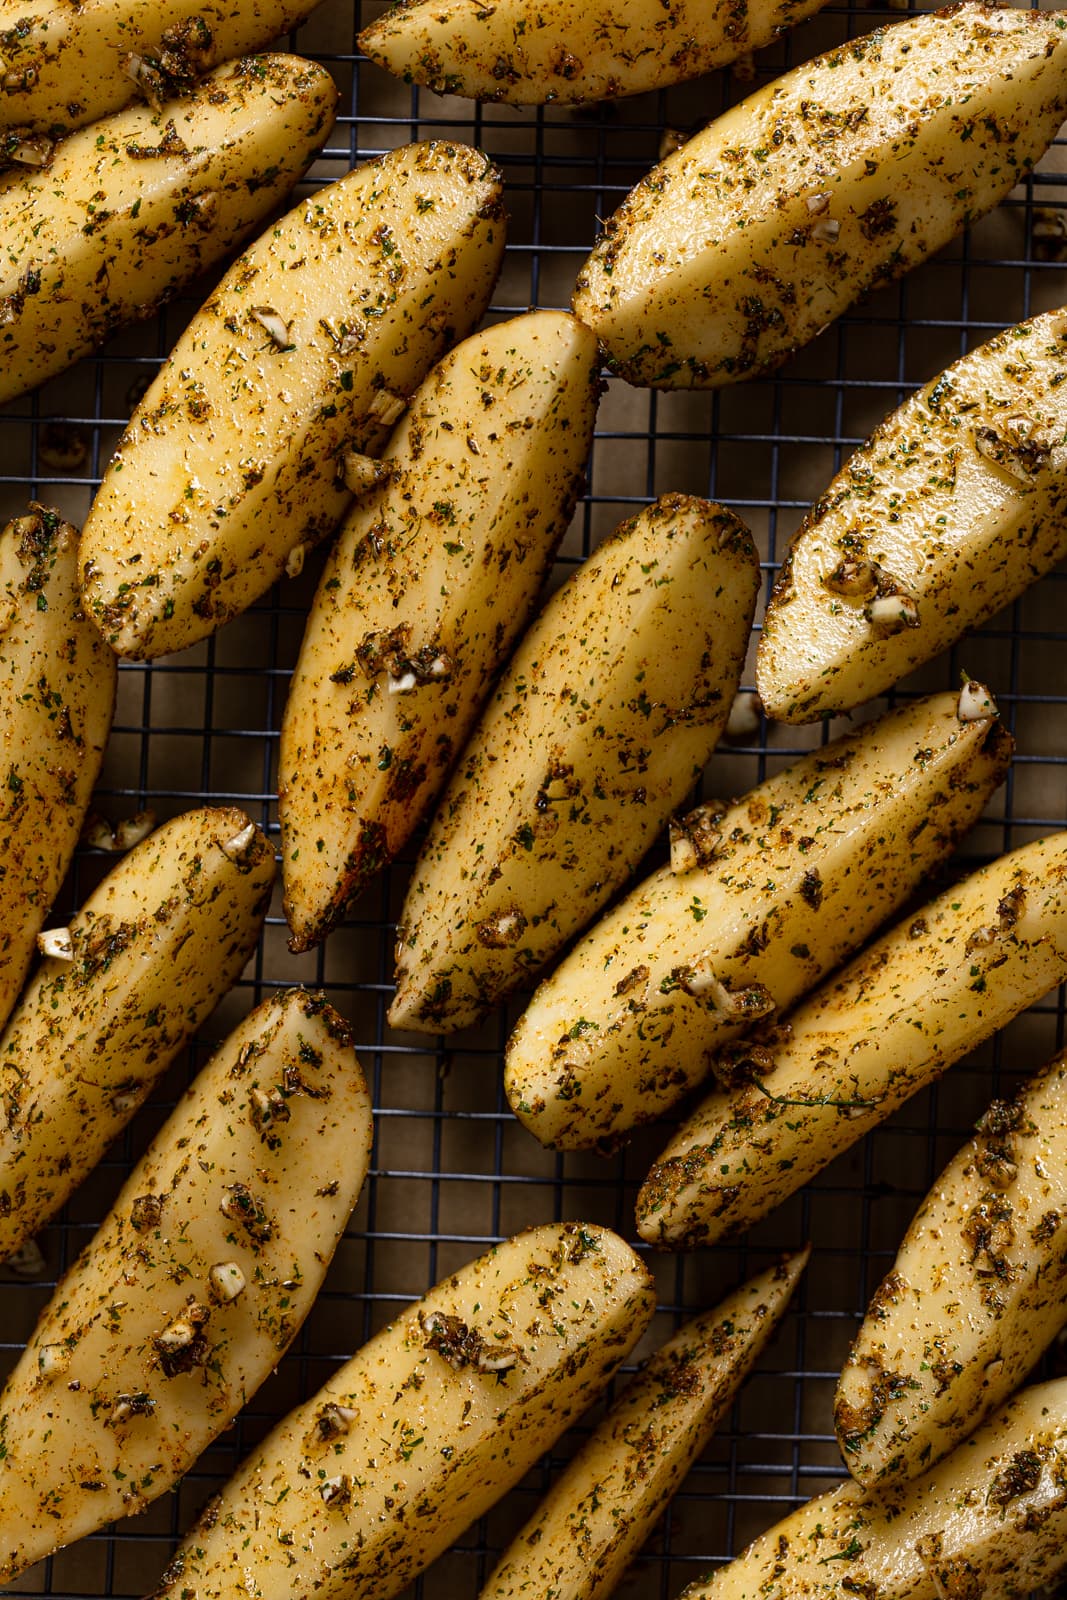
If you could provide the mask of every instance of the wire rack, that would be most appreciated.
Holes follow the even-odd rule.
[[[10,1369],[55,1283],[101,1220],[127,1172],[209,1050],[264,993],[299,981],[320,986],[354,1025],[377,1116],[371,1174],[316,1306],[289,1354],[238,1420],[181,1483],[146,1512],[41,1564],[5,1593],[63,1597],[140,1595],[156,1583],[177,1538],[254,1442],[407,1302],[493,1241],[535,1222],[580,1216],[633,1235],[633,1199],[666,1130],[644,1130],[612,1158],[545,1153],[511,1117],[501,1090],[501,1050],[522,1003],[439,1046],[388,1031],[392,937],[416,844],[373,885],[323,950],[291,957],[277,905],[250,968],[119,1144],[40,1239],[40,1272],[27,1280],[0,1271],[0,1374]],[[916,1204],[991,1098],[1063,1044],[1063,1000],[1051,997],[905,1109],[737,1244],[677,1257],[651,1256],[661,1307],[638,1355],[784,1249],[814,1241],[813,1261],[783,1329],[618,1593],[630,1600],[671,1597],[794,1506],[844,1475],[830,1426],[833,1383],[870,1293],[887,1269]],[[852,447],[913,388],[1005,324],[1067,300],[1065,269],[1034,246],[1034,207],[1067,208],[1064,142],[998,212],[917,273],[859,306],[773,379],[709,395],[641,393],[612,382],[603,400],[585,493],[559,559],[564,573],[631,509],[670,489],[723,499],[753,526],[768,589],[788,535]],[[333,179],[360,161],[413,139],[449,135],[483,146],[504,171],[511,222],[509,251],[491,317],[564,304],[602,219],[657,158],[666,130],[691,131],[783,67],[901,15],[901,7],[832,4],[788,40],[737,68],[664,93],[584,110],[491,108],[404,87],[357,56],[355,33],[382,8],[378,1],[326,0],[291,46],[322,61],[337,79],[343,111],[310,184]],[[317,573],[309,567],[206,644],[148,666],[123,665],[115,727],[97,798],[114,818],[151,806],[162,819],[203,801],[239,802],[277,837],[274,771],[280,717]],[[953,685],[963,665],[991,685],[1019,746],[1011,777],[948,871],[958,874],[1067,820],[1067,690],[1064,574],[1052,574],[1006,613],[899,689],[898,696]],[[154,319],[113,339],[99,356],[0,413],[0,512],[8,516],[40,497],[79,521],[134,402],[208,287],[201,284]],[[493,1561],[582,1436],[578,1428],[407,1594],[461,1600],[475,1596]],[[712,758],[704,790],[736,795],[834,728],[814,732],[760,725]],[[63,902],[77,905],[103,874],[106,859],[79,854]],[[83,459],[56,457],[73,440]]]

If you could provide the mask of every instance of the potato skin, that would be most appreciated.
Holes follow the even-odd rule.
[[[670,1250],[710,1245],[753,1224],[967,1053],[1067,978],[1067,832],[1009,853],[947,891],[877,941],[789,1015],[789,1036],[754,1061],[740,1048],[733,1062],[737,1087],[713,1092],[683,1124],[647,1177],[637,1201],[637,1230],[645,1241]]]
[[[1067,315],[1059,309],[1012,327],[956,363],[892,414],[842,469],[810,512],[791,544],[768,607],[757,653],[757,687],[769,717],[803,723],[856,706],[879,694],[1007,605],[1067,554]],[[906,624],[873,620],[872,602],[899,595],[915,607]]]
[[[33,12],[22,15],[16,25],[0,28],[0,55],[6,64],[0,91],[0,129],[22,129],[54,136],[68,133],[121,109],[135,98],[139,90],[131,73],[131,56],[151,64],[151,74],[141,93],[165,101],[188,89],[211,68],[263,48],[299,23],[314,9],[314,0],[136,0],[33,0]]]
[[[346,452],[379,452],[408,396],[442,352],[481,319],[499,268],[505,234],[499,176],[485,155],[464,145],[439,141],[406,146],[364,164],[291,210],[240,257],[188,326],[124,432],[84,526],[82,553],[83,595],[87,611],[117,654],[145,659],[186,648],[244,610],[281,576],[297,546],[309,547],[335,528],[351,497],[338,476]]]
[[[1062,1200],[1067,1191],[1067,1053],[1060,1053],[1007,1102],[995,1101],[979,1121],[975,1135],[941,1174],[910,1225],[892,1269],[877,1290],[844,1367],[835,1398],[835,1423],[844,1460],[855,1478],[868,1487],[918,1475],[951,1449],[1016,1389],[1064,1324],[1067,1259],[1063,1246]]]
[[[0,1399],[0,1435],[6,1448],[0,1462],[0,1581],[6,1582],[62,1545],[138,1511],[176,1483],[269,1375],[309,1312],[363,1183],[371,1151],[371,1105],[347,1025],[320,997],[294,989],[262,1003],[239,1025],[205,1066],[132,1173],[97,1234],[57,1287]],[[188,1345],[170,1348],[167,1333],[185,1320],[196,1333]]]
[[[397,932],[397,992],[388,1015],[392,1026],[434,1032],[454,1031],[479,1017],[542,965],[595,914],[643,856],[670,813],[694,786],[725,724],[743,665],[759,580],[758,557],[748,528],[723,507],[694,497],[668,494],[622,525],[555,594],[520,643],[457,766],[416,864]]]
[[[107,744],[115,704],[116,660],[82,614],[77,579],[78,531],[51,508],[34,504],[0,532],[0,743],[7,756],[0,783],[0,1028],[10,1015],[32,960],[36,941],[72,859]]]
[[[492,7],[474,7],[459,0],[401,0],[361,32],[358,45],[372,60],[397,76],[439,92],[516,105],[569,104],[597,101],[652,91],[702,75],[766,45],[821,8],[826,0],[729,0],[715,8],[685,0],[667,7],[654,0],[627,0],[623,5],[587,4],[580,0],[544,0],[534,8],[520,0],[500,0]]]
[[[343,525],[320,580],[287,700],[281,731],[279,793],[285,904],[295,951],[323,939],[373,873],[397,854],[433,801],[536,600],[551,556],[570,521],[592,439],[599,388],[598,353],[595,338],[569,314],[541,311],[494,325],[448,353],[424,381],[382,457],[390,475],[383,487],[357,500]]]
[[[500,1244],[434,1288],[373,1339],[308,1402],[294,1410],[253,1453],[187,1538],[168,1568],[155,1600],[247,1600],[249,1580],[273,1600],[298,1600],[313,1590],[323,1600],[359,1593],[360,1600],[391,1600],[519,1479],[603,1389],[650,1319],[656,1302],[652,1281],[637,1256],[618,1236],[593,1225],[567,1223],[536,1227]]]
[[[614,369],[630,383],[660,387],[714,387],[770,372],[869,289],[888,283],[936,251],[1005,196],[1042,155],[1067,115],[1067,35],[1059,12],[1004,9],[965,0],[960,5],[884,27],[791,71],[715,121],[641,180],[613,217],[578,278],[573,310],[597,333]]]
[[[647,1361],[555,1483],[536,1512],[515,1537],[480,1594],[479,1600],[529,1600],[548,1595],[554,1600],[604,1600],[613,1592],[690,1468],[735,1399],[741,1385],[778,1326],[811,1252],[807,1250],[783,1259],[733,1293],[717,1307],[690,1320]]]
[[[0,184],[0,233],[5,245],[0,272],[0,403],[16,397],[66,369],[126,323],[147,315],[245,238],[265,218],[303,172],[332,123],[337,92],[325,69],[296,57],[273,54],[229,63],[210,75],[196,91],[155,111],[144,105],[131,107],[61,142],[47,170],[21,169]]]
[[[134,1114],[166,1067],[236,980],[256,944],[270,900],[275,854],[263,834],[235,807],[193,809],[158,828],[123,858],[70,921],[72,959],[42,959],[0,1040],[0,1099],[5,1115],[0,1127],[0,1260],[8,1256],[50,1219]]]
[[[831,1600],[841,1600],[842,1594],[878,1596],[878,1600],[1020,1600],[1053,1581],[1062,1570],[1067,1539],[1067,1500],[1062,1489],[1067,1472],[1067,1379],[1027,1388],[933,1470],[903,1486],[887,1485],[868,1495],[853,1481],[812,1500],[757,1539],[722,1570],[686,1588],[679,1600]]]
[[[949,693],[904,706],[803,758],[735,802],[714,824],[719,837],[707,865],[677,875],[668,866],[649,876],[603,917],[541,984],[507,1044],[505,1087],[511,1108],[540,1143],[558,1148],[581,1148],[616,1140],[630,1128],[661,1115],[706,1077],[717,1055],[774,1005],[781,1012],[848,956],[911,895],[976,820],[1007,771],[1013,741],[995,720],[960,721],[958,695]],[[734,995],[733,1009],[718,1005],[699,984],[710,972]]]

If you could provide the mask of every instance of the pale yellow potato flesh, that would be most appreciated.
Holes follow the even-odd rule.
[[[693,788],[726,723],[744,661],[760,577],[757,553],[748,528],[722,506],[690,496],[668,494],[622,525],[556,593],[521,642],[456,767],[416,864],[397,931],[397,991],[388,1015],[391,1026],[435,1033],[454,1031],[477,1019],[547,962],[604,905],[649,848],[670,814]]]
[[[58,1285],[0,1399],[0,1504],[0,1581],[5,1582],[60,1547],[146,1506],[176,1483],[267,1378],[301,1326],[314,1300],[361,1188],[369,1161],[372,1130],[370,1100],[347,1026],[321,997],[292,989],[257,1006],[205,1066],[134,1170],[91,1243]]]
[[[600,380],[596,338],[569,314],[541,310],[488,328],[446,355],[423,383],[382,457],[389,474],[384,486],[357,500],[332,549],[319,584],[286,704],[280,741],[279,794],[285,903],[294,949],[305,949],[325,936],[369,878],[399,852],[438,793],[537,598],[550,559],[571,518],[593,434]]]
[[[990,715],[962,722],[957,693],[945,693],[906,705],[793,763],[727,808],[713,826],[718,838],[708,864],[678,874],[668,866],[652,874],[605,915],[538,988],[507,1044],[505,1083],[509,1104],[526,1127],[545,1145],[574,1149],[616,1139],[630,1128],[660,1116],[707,1076],[718,1053],[770,1010],[786,1008],[853,952],[919,887],[979,816],[1006,772],[1013,741]]]
[[[273,55],[227,64],[210,75],[193,93],[154,109],[135,105],[60,142],[47,169],[22,169],[0,187],[0,236],[5,241],[0,273],[0,403],[19,396],[66,369],[126,323],[147,315],[237,245],[273,210],[303,172],[332,124],[338,91],[322,67],[293,56]]]
[[[17,128],[40,133],[68,132],[119,110],[139,93],[158,102],[186,90],[210,68],[264,47],[306,18],[318,0],[77,0],[31,0],[25,7],[19,1],[6,7],[20,25],[0,26],[0,130]]]
[[[637,1230],[645,1241],[670,1250],[709,1245],[752,1225],[966,1054],[1067,978],[1067,833],[1060,833],[1007,854],[947,891],[877,941],[789,1015],[789,1035],[753,1060],[739,1051],[734,1064],[737,1086],[714,1091],[680,1127],[646,1179],[637,1200]]]
[[[5,753],[0,789],[0,1028],[6,1022],[28,972],[39,933],[70,865],[107,744],[115,702],[116,660],[82,614],[77,579],[78,531],[49,507],[35,505],[0,531],[0,745]]]
[[[484,154],[459,144],[439,141],[402,147],[367,163],[303,201],[249,247],[195,316],[131,419],[105,474],[82,534],[82,578],[86,610],[119,655],[149,658],[186,647],[214,631],[261,596],[306,549],[333,530],[351,499],[340,475],[346,453],[379,452],[410,395],[437,358],[481,319],[500,265],[505,234],[499,177]]]
[[[1067,115],[1067,35],[1060,12],[1005,9],[967,0],[961,5],[889,25],[794,69],[722,116],[647,174],[615,213],[578,278],[573,309],[597,333],[614,369],[631,383],[661,387],[714,387],[770,372],[868,290],[891,281],[948,243],[967,223],[997,205],[1040,158]]]
[[[1007,1102],[995,1101],[979,1122],[976,1134],[941,1174],[908,1229],[892,1269],[877,1290],[841,1374],[835,1401],[835,1424],[845,1461],[856,1480],[868,1485],[916,1476],[942,1457],[1014,1391],[1067,1320],[1067,1256],[1064,1251],[1063,1204],[1067,1189],[1067,1054],[1061,1053]]]
[[[443,93],[517,105],[584,103],[652,91],[708,73],[766,45],[821,8],[826,0],[729,0],[715,7],[689,0],[667,6],[659,0],[625,0],[611,5],[602,0],[542,0],[534,7],[525,0],[497,0],[493,6],[472,5],[470,0],[405,0],[386,11],[359,35],[359,46],[373,61],[402,79]]]
[[[783,1260],[741,1287],[715,1308],[690,1320],[648,1360],[561,1475],[537,1511],[511,1542],[481,1593],[480,1600],[604,1600],[613,1592],[731,1403],[780,1321],[810,1254],[808,1249]]]
[[[958,362],[892,414],[837,475],[806,518],[788,551],[765,617],[757,657],[757,688],[768,716],[788,722],[806,722],[865,703],[1000,610],[1067,555],[1067,312],[1056,310],[1009,329]]]
[[[507,1240],[442,1282],[375,1337],[311,1399],[291,1413],[253,1453],[178,1550],[157,1593],[159,1600],[237,1599],[258,1592],[278,1600],[359,1595],[360,1600],[386,1600],[396,1595],[516,1482],[602,1391],[651,1318],[655,1302],[653,1283],[636,1254],[616,1235],[592,1224],[546,1224]]]
[[[686,1588],[679,1600],[838,1600],[844,1595],[876,1596],[883,1600],[1019,1600],[1056,1578],[1067,1560],[1067,1500],[1062,1489],[1067,1472],[1067,1379],[1027,1388],[936,1468],[904,1486],[887,1485],[868,1495],[853,1481],[814,1499],[762,1535],[722,1570]]]
[[[120,861],[69,922],[69,957],[49,956],[40,962],[0,1041],[0,1259],[7,1257],[53,1216],[133,1115],[167,1066],[238,977],[258,940],[269,903],[274,872],[274,853],[265,837],[236,806],[192,810],[159,827]]]

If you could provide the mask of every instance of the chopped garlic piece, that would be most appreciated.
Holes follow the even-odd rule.
[[[256,835],[256,829],[254,823],[250,822],[240,832],[227,841],[221,843],[220,847],[225,855],[232,860],[240,860],[246,854]]]
[[[957,710],[958,719],[964,723],[989,719],[997,717],[998,709],[992,696],[985,686],[972,680],[964,684],[960,694]]]
[[[214,1264],[209,1271],[209,1284],[212,1297],[219,1303],[227,1303],[236,1300],[246,1287],[246,1278],[239,1264],[235,1261]]]
[[[73,962],[74,954],[71,930],[67,928],[59,928],[40,932],[37,937],[37,947],[42,956]]]

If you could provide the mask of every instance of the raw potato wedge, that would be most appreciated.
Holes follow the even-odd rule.
[[[0,1260],[11,1254],[51,1218],[129,1120],[174,1057],[238,977],[257,942],[269,902],[274,872],[274,853],[261,831],[236,807],[192,810],[159,827],[121,860],[64,929],[41,936],[44,949],[61,951],[42,960],[0,1041]]]
[[[570,315],[542,310],[496,325],[466,341],[439,363],[423,383],[382,458],[389,480],[353,506],[324,568],[289,693],[281,732],[279,795],[286,912],[297,951],[325,937],[372,874],[398,853],[434,798],[534,603],[552,555],[570,520],[593,434],[600,382],[595,337]]]
[[[949,242],[964,226],[1000,202],[1043,154],[1067,114],[1067,32],[1061,12],[1005,9],[966,0],[961,5],[887,26],[795,69],[725,114],[650,172],[617,210],[578,278],[573,309],[599,336],[614,369],[631,383],[661,387],[713,387],[770,372],[869,289],[890,282]]]
[[[155,107],[188,89],[211,68],[264,47],[307,17],[318,0],[253,0],[239,5],[230,0],[77,0],[32,0],[32,9],[21,10],[16,22],[0,29],[0,130],[17,130],[18,134],[55,136],[82,127],[122,108],[139,93]],[[28,157],[47,155],[47,145],[30,136]]]
[[[744,662],[759,581],[758,557],[748,528],[723,507],[692,497],[669,494],[622,525],[558,591],[522,641],[457,766],[415,868],[397,933],[397,992],[388,1015],[392,1027],[449,1033],[475,1020],[542,966],[600,909],[650,847],[670,813],[693,788],[725,724]]]
[[[102,762],[114,710],[117,661],[82,614],[77,583],[77,530],[50,508],[35,504],[0,531],[0,743],[5,753],[5,770],[0,776],[0,1028],[6,1022],[27,974],[39,933],[69,867]]]
[[[686,1588],[680,1600],[839,1600],[842,1595],[877,1596],[880,1600],[1021,1600],[1056,1577],[1067,1559],[1067,1499],[1063,1487],[1067,1471],[1067,1379],[1028,1388],[936,1468],[907,1485],[880,1487],[875,1496],[851,1482],[812,1500],[764,1534],[721,1571]]]
[[[310,1310],[361,1188],[371,1154],[371,1104],[347,1027],[322,997],[291,990],[256,1007],[204,1068],[131,1175],[97,1235],[59,1284],[0,1400],[0,1502],[0,1583],[57,1549],[143,1507],[175,1484],[267,1378]]]
[[[869,1485],[924,1472],[1018,1387],[1067,1319],[1067,1256],[1064,1251],[1063,1208],[1067,1190],[1067,1054],[1060,1054],[1007,1103],[995,1100],[978,1125],[976,1135],[942,1173],[909,1228],[892,1269],[876,1293],[839,1379],[834,1417],[844,1459],[856,1480]]]
[[[712,1093],[679,1129],[638,1194],[637,1231],[647,1242],[675,1250],[707,1245],[748,1228],[962,1057],[1067,978],[1067,832],[1007,854],[929,903],[921,913],[892,929],[790,1015],[788,1034],[773,1048],[753,1055],[739,1046],[732,1063],[738,1086]]]
[[[661,1115],[706,1077],[717,1052],[760,1019],[792,1003],[848,956],[918,888],[978,817],[1007,770],[1012,744],[983,691],[975,720],[961,720],[959,695],[943,693],[901,708],[797,761],[730,807],[703,806],[676,829],[672,865],[653,873],[605,916],[539,987],[508,1043],[505,1084],[512,1110],[541,1143],[570,1149],[616,1139],[632,1127]]]
[[[358,1594],[361,1600],[388,1600],[402,1590],[519,1479],[597,1396],[642,1333],[654,1310],[653,1282],[631,1248],[607,1229],[572,1223],[538,1226],[499,1245],[434,1288],[373,1339],[310,1400],[290,1414],[252,1455],[187,1538],[165,1574],[158,1600],[246,1599],[254,1591],[278,1600],[300,1600],[312,1591],[322,1600]]]
[[[519,105],[584,103],[652,91],[705,74],[769,43],[821,8],[826,0],[750,0],[713,7],[687,1],[667,7],[654,0],[626,0],[623,5],[581,4],[579,0],[545,0],[534,8],[523,0],[498,0],[494,7],[470,5],[469,0],[402,0],[360,33],[359,46],[374,62],[402,78],[442,93]]]
[[[22,172],[0,187],[0,236],[5,240],[0,275],[0,403],[17,397],[66,369],[126,323],[150,313],[246,237],[277,205],[308,165],[333,122],[337,90],[324,68],[296,57],[275,54],[228,64],[214,73],[192,94],[159,107],[134,106],[61,142],[46,170]],[[195,390],[185,396],[195,417]]]
[[[380,451],[412,392],[438,357],[482,318],[499,268],[505,241],[500,179],[485,155],[460,144],[432,142],[410,145],[372,160],[297,206],[246,250],[193,319],[135,413],[110,463],[85,525],[82,552],[84,601],[90,616],[119,655],[150,658],[191,645],[246,608],[287,571],[297,571],[306,549],[334,529],[351,497],[340,474],[346,454]]]
[[[856,706],[879,694],[1005,606],[1067,555],[1067,314],[1058,310],[1013,327],[961,360],[890,416],[841,471],[809,514],[790,547],[766,614],[757,656],[757,686],[767,715],[786,722],[805,722]]]
[[[748,1373],[778,1325],[808,1258],[808,1250],[784,1259],[728,1297],[720,1306],[687,1322],[641,1369],[549,1492],[541,1506],[508,1547],[481,1594],[480,1600],[527,1600],[549,1595],[554,1600],[603,1600],[613,1592],[733,1400]]]

